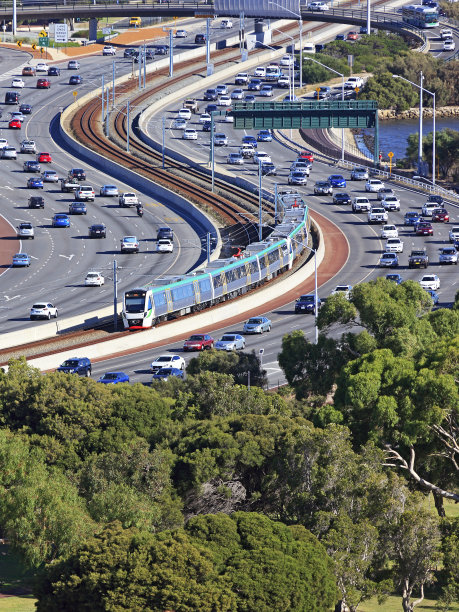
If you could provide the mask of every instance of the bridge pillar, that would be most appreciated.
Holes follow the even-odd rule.
[[[88,34],[89,41],[93,41],[97,40],[97,32],[98,22],[97,18],[92,17],[89,21],[89,36]]]
[[[379,152],[379,125],[378,112],[377,109],[375,115],[374,138],[374,164],[376,167],[380,167]]]

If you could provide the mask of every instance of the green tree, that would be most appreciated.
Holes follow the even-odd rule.
[[[394,79],[391,72],[385,71],[374,76],[369,77],[364,87],[362,92],[359,92],[359,99],[377,100],[379,108],[384,109],[394,109],[398,112],[404,111],[414,106],[419,98],[418,94],[411,85],[399,79]]]
[[[249,353],[245,352],[230,352],[213,350],[202,352],[198,357],[191,359],[187,367],[187,374],[191,375],[195,375],[206,371],[217,372],[224,374],[232,375],[238,384],[247,384],[250,379],[250,386],[255,386],[264,387],[267,383],[266,372],[262,369],[260,361],[254,351]]]
[[[459,163],[459,131],[449,128],[444,128],[436,133],[436,159],[438,168],[441,173],[443,178],[446,178]],[[419,142],[419,135],[416,133],[409,135],[406,154],[409,159],[417,159]],[[431,166],[432,162],[432,152],[433,132],[429,132],[422,140],[423,157]]]

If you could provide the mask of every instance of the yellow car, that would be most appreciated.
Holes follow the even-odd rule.
[[[141,18],[139,17],[131,17],[129,22],[129,26],[140,27],[141,25]]]

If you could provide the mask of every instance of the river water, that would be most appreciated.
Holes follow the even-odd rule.
[[[416,119],[412,120],[397,120],[379,121],[379,136],[380,150],[383,155],[383,159],[387,159],[387,153],[391,151],[394,153],[394,160],[405,157],[406,156],[407,140],[408,136],[412,133],[418,133],[419,129],[419,120]],[[459,118],[437,118],[436,123],[436,128],[437,134],[440,129],[451,128],[459,131]],[[430,118],[423,121],[423,134],[424,136],[433,130],[432,119]],[[374,129],[364,130],[373,136]]]

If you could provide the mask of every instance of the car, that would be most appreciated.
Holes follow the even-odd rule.
[[[238,87],[231,92],[230,97],[233,100],[242,100],[244,97],[244,91]]]
[[[214,138],[214,146],[227,146],[228,144],[228,137],[223,133],[216,133],[213,138]]]
[[[25,84],[23,80],[21,78],[17,77],[12,79],[11,86],[13,88],[24,88]]]
[[[187,126],[187,121],[184,119],[180,118],[176,118],[173,123],[173,129],[185,130]]]
[[[260,77],[264,78],[266,75],[266,67],[262,66],[259,66],[255,68],[254,73],[253,72],[254,77]]]
[[[312,163],[314,160],[313,153],[310,151],[306,150],[302,150],[298,155],[297,161],[307,161]]]
[[[425,289],[425,291],[429,294],[432,299],[433,304],[434,306],[438,304],[439,302],[439,295],[434,290],[430,289]]]
[[[238,85],[245,85],[247,84],[249,80],[249,76],[248,73],[244,72],[239,72],[235,77],[235,84]]]
[[[85,180],[86,180],[86,174],[84,170],[80,168],[73,168],[69,170],[68,175],[69,178],[74,178],[78,180],[78,181]]]
[[[0,138],[0,150],[8,146],[8,140],[4,138]]]
[[[19,112],[23,114],[24,115],[33,113],[32,112],[32,106],[29,104],[24,103],[19,106]]]
[[[387,195],[381,202],[382,205],[386,211],[399,211],[400,209],[400,202],[398,198],[394,195]]]
[[[396,226],[387,224],[382,227],[381,234],[381,238],[385,239],[394,238],[398,238],[398,230]]]
[[[315,11],[322,12],[328,11],[330,7],[327,3],[320,1],[313,1],[308,4],[307,9],[311,11]]]
[[[301,160],[303,161],[296,161],[291,164],[290,168],[290,172],[296,171],[301,172],[307,176],[311,175],[310,174],[311,167],[312,165],[308,162]]]
[[[157,241],[156,246],[156,252],[165,253],[172,253],[173,251],[173,244],[171,240],[167,239],[162,239]]]
[[[31,262],[31,259],[29,255],[25,253],[19,253],[14,255],[13,254],[12,263],[12,267],[29,267]]]
[[[261,166],[261,170],[262,176],[276,176],[277,174],[277,169],[275,165],[271,162],[262,162]]]
[[[20,102],[20,95],[18,91],[7,91],[5,94],[5,104],[12,105],[21,103]]]
[[[48,302],[35,302],[30,310],[30,320],[41,319],[46,319],[57,318],[58,314],[58,310],[52,303]]]
[[[216,88],[208,88],[204,93],[202,98],[206,101],[214,101],[218,100],[218,98],[219,94]]]
[[[231,29],[233,26],[232,20],[224,19],[220,22],[220,28],[223,29]]]
[[[249,82],[247,87],[248,91],[260,91],[261,87],[262,87],[262,83],[261,79],[257,78],[251,78]]]
[[[423,267],[427,269],[429,262],[429,258],[427,252],[425,248],[419,248],[417,249],[413,248],[408,258],[408,266],[410,269],[413,268]]]
[[[289,88],[290,86],[291,80],[289,76],[287,75],[281,75],[278,80],[277,82],[277,86],[281,88]]]
[[[35,142],[36,141],[24,139],[20,144],[20,149],[21,153],[36,153],[36,146]],[[7,146],[7,141],[4,142],[6,142],[5,146]],[[0,143],[0,148],[2,148],[2,146]]]
[[[60,68],[59,68],[55,66],[51,66],[48,70],[48,76],[60,76],[61,73]]]
[[[450,218],[449,215],[448,211],[444,208],[438,208],[433,211],[432,216],[432,222],[436,222],[449,223]]]
[[[167,45],[156,45],[154,49],[154,54],[150,55],[149,57],[148,52],[148,48],[147,51],[147,59],[151,59],[156,55],[167,55],[169,52],[169,46]]]
[[[439,264],[453,264],[457,265],[458,261],[458,254],[454,246],[448,246],[440,249]]]
[[[105,373],[98,379],[97,383],[107,384],[130,383],[130,378],[126,373],[119,371],[114,372],[109,372]]]
[[[443,43],[443,51],[454,51],[455,49],[455,43],[453,39],[445,39]]]
[[[125,49],[124,48],[123,57],[125,58],[129,58],[134,57],[137,53],[138,55],[138,50],[134,48],[130,47]]]
[[[430,289],[434,291],[437,291],[440,287],[440,280],[438,276],[434,274],[427,274],[423,276],[419,282],[420,286],[425,289]]]
[[[106,238],[106,226],[103,224],[94,224],[90,226],[89,225],[88,231],[89,229],[89,237],[92,238]]]
[[[361,196],[357,196],[353,198],[352,204],[352,208],[353,212],[369,212],[371,209],[371,204],[368,198]]]
[[[36,66],[35,65],[36,72],[48,72],[49,70],[49,65],[44,62],[38,62]]]
[[[227,107],[231,106],[231,101],[230,96],[226,95],[225,95],[220,96],[218,103],[220,107],[221,106]]]
[[[296,300],[295,305],[295,313],[299,314],[300,313],[315,313],[315,309],[316,304],[315,295],[313,294],[308,294],[306,295],[302,295]],[[317,304],[317,309],[320,309],[321,305],[321,301],[318,297]]]
[[[173,229],[167,226],[162,226],[158,228],[157,235],[157,240],[163,239],[167,239],[173,241],[174,239],[174,234]]]
[[[119,195],[119,191],[117,186],[110,184],[106,184],[101,187],[99,193],[100,196],[111,197],[118,197]]]
[[[387,197],[385,196],[395,195],[393,189],[385,187],[377,192],[377,199],[381,201],[385,199]]]
[[[368,170],[366,168],[362,167],[355,167],[351,172],[351,180],[368,180],[369,176]]]
[[[327,181],[316,181],[315,185],[314,186],[314,195],[333,195],[333,188],[331,184]]]
[[[212,349],[214,345],[214,339],[208,334],[192,334],[190,338],[186,340],[183,346],[183,351],[192,351],[199,350],[199,351]]]
[[[155,380],[167,381],[170,377],[174,377],[183,379],[185,375],[184,371],[176,368],[172,368],[166,367],[167,368],[162,368],[155,373],[152,377],[152,382],[157,381]]]
[[[388,238],[385,245],[385,252],[403,252],[404,243],[402,242],[400,238],[396,237],[392,238]]]
[[[31,189],[43,189],[44,185],[43,186],[43,181],[41,177],[30,177],[27,181],[27,187]]]
[[[53,170],[45,170],[42,174],[42,178],[44,182],[55,183],[59,182],[59,178],[57,172]]]
[[[41,196],[30,196],[28,200],[28,208],[31,209],[40,208],[44,209],[44,198]]]
[[[85,203],[83,202],[73,202],[69,204],[69,214],[75,214],[86,215],[87,213],[87,207]]]
[[[346,187],[346,181],[343,176],[338,174],[337,175],[333,174],[335,175],[330,175],[327,180],[334,187],[336,187],[341,188]]]
[[[352,76],[348,78],[344,84],[344,88],[347,89],[354,89],[363,87],[364,83],[363,78],[358,76]]]
[[[421,212],[422,210],[422,216],[432,216],[434,210],[438,209],[439,206],[438,203],[432,202],[426,202],[422,207]]]
[[[16,119],[11,119],[8,125],[9,129],[21,129],[22,125],[20,120]]]
[[[57,369],[58,372],[78,374],[80,376],[90,377],[92,372],[92,367],[90,359],[85,357],[81,358],[77,357],[66,359]]]
[[[198,122],[202,124],[211,121],[211,115],[207,113],[204,113],[200,115]]]
[[[105,45],[101,53],[105,56],[112,56],[116,55],[116,49],[114,46],[110,45]]]
[[[182,139],[187,140],[197,140],[198,136],[197,131],[191,128],[187,128],[183,131],[182,135]]]
[[[294,58],[289,54],[285,54],[280,60],[280,66],[287,66],[285,67],[293,66],[294,62]]]
[[[378,192],[379,190],[384,188],[384,183],[378,179],[368,179],[365,184],[365,191],[368,192]]]
[[[379,266],[382,267],[398,267],[399,263],[397,253],[389,252],[384,252],[381,256],[379,260]]]
[[[402,283],[404,281],[403,280],[400,274],[390,273],[385,276],[386,279],[396,283],[398,285]]]
[[[17,159],[17,152],[15,148],[16,147],[12,147],[8,146],[1,150],[1,155],[2,159]]]
[[[260,90],[259,94],[263,97],[272,97],[273,95],[273,87],[270,85],[263,85]]]
[[[433,228],[431,224],[431,223],[425,221],[421,221],[414,227],[416,235],[423,236],[432,236],[433,234]]]
[[[336,204],[343,204],[350,205],[352,202],[352,200],[348,193],[344,192],[340,192],[333,195],[333,203]]]
[[[178,369],[182,371],[185,370],[185,360],[181,356],[173,354],[162,354],[153,360],[150,366],[150,370],[153,374],[163,368],[174,368]]]
[[[253,159],[253,163],[257,164],[270,163],[272,162],[271,158],[266,152],[258,151],[254,153]]]
[[[39,78],[36,83],[36,88],[39,89],[48,89],[51,87],[51,83],[49,79],[47,78]]]
[[[264,142],[271,142],[272,140],[272,135],[270,130],[268,129],[263,129],[265,130],[260,130],[257,135],[257,141]]]
[[[421,217],[419,213],[415,211],[407,211],[404,216],[404,225],[410,225],[414,226],[420,221]]]
[[[428,197],[427,202],[434,202],[438,204],[440,206],[443,204],[444,200],[445,199],[441,196],[436,194],[430,194]]]
[[[244,159],[241,154],[237,153],[230,153],[227,158],[227,163],[233,165],[241,165],[244,163]]]
[[[371,206],[370,211],[368,211],[367,218],[369,224],[378,223],[387,224],[388,220],[388,214],[384,208],[380,206]]]
[[[307,175],[304,173],[300,171],[292,171],[289,175],[288,180],[288,184],[291,185],[307,185]]]
[[[346,35],[344,34],[337,34],[335,38],[335,40],[342,41],[346,40]]]
[[[52,227],[61,227],[66,228],[70,227],[70,219],[68,215],[63,213],[58,213],[53,216],[52,221]]]
[[[243,333],[254,334],[261,334],[265,332],[270,332],[272,325],[271,321],[267,317],[262,316],[258,317],[252,317],[244,324],[243,329]]]
[[[176,29],[175,36],[177,38],[187,38],[187,31],[183,29],[178,29],[177,31]]]
[[[19,111],[15,111],[10,113],[11,117],[11,119],[15,119],[20,121],[22,123],[25,119],[25,117],[23,113]]]
[[[238,334],[226,333],[215,343],[215,349],[218,350],[232,351],[245,349],[246,342],[244,337]]]
[[[22,76],[35,76],[36,74],[36,70],[34,66],[24,66],[22,69]]]
[[[88,271],[85,278],[84,283],[85,286],[100,286],[104,285],[105,281],[105,280],[102,274],[98,271]]]
[[[256,148],[253,147],[253,144],[245,143],[247,144],[242,144],[239,148],[239,154],[245,159],[253,158],[256,152]]]
[[[204,34],[196,34],[194,40],[195,44],[205,44],[206,42],[206,35]]]
[[[459,226],[454,226],[450,229],[449,234],[449,240],[452,244],[453,243],[458,240],[459,240]]]
[[[67,69],[70,70],[77,70],[80,68],[80,64],[79,61],[75,60],[70,60],[69,62],[68,60]]]
[[[257,149],[258,147],[257,139],[252,135],[244,135],[242,139],[242,144],[247,144],[252,145],[253,148]]]
[[[331,295],[342,295],[345,299],[349,300],[351,295],[352,287],[351,285],[338,285],[331,293]]]
[[[95,201],[95,192],[92,186],[85,185],[81,185],[74,191],[74,198],[77,202],[86,201]]]
[[[31,222],[21,222],[17,227],[17,235],[19,238],[26,239],[34,239],[34,228]]]
[[[121,240],[121,248],[120,246],[121,253],[139,253],[139,242],[136,236],[124,236]]]
[[[331,87],[327,86],[323,86],[319,88],[319,92],[317,92],[318,98],[321,99],[327,99],[330,97],[331,93]]]
[[[245,98],[245,102],[248,103],[252,103],[256,101],[256,97],[254,95],[250,94],[246,94]],[[231,110],[232,109],[228,109],[227,113],[229,113]],[[228,115],[231,116],[232,118],[232,115]]]
[[[440,30],[440,36],[442,40],[449,39],[453,37],[453,33],[451,29],[449,28],[444,28]]]
[[[50,163],[52,162],[52,158],[49,152],[41,152],[39,153],[38,153],[36,158],[39,163]]]
[[[70,76],[68,83],[70,85],[78,85],[83,83],[83,79],[81,75],[74,75]]]
[[[192,114],[190,109],[188,108],[181,108],[178,112],[178,117],[182,119],[188,120],[192,120],[191,119]]]
[[[215,103],[210,103],[212,104],[207,104],[205,108],[205,112],[209,114],[213,113],[218,111],[218,105]]]
[[[358,40],[359,36],[357,32],[355,31],[350,31],[347,35],[346,39],[351,41],[355,41]]]

